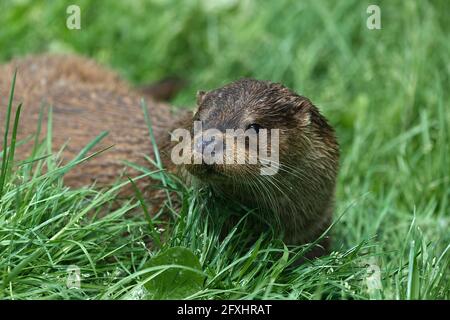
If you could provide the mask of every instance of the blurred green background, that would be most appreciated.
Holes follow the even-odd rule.
[[[443,250],[450,242],[450,150],[448,142],[450,121],[449,94],[450,52],[449,1],[361,1],[357,0],[335,1],[164,1],[160,0],[148,1],[20,1],[2,0],[0,7],[0,61],[5,62],[13,57],[40,52],[65,52],[83,54],[112,67],[134,84],[144,84],[172,75],[186,79],[189,85],[171,102],[177,106],[193,107],[196,90],[214,88],[241,77],[251,77],[281,82],[308,97],[322,110],[336,128],[342,150],[342,161],[337,193],[337,206],[340,213],[352,203],[336,230],[336,246],[353,244],[363,239],[375,236],[379,244],[374,250],[384,254],[385,265],[397,257],[399,248],[403,249],[413,217],[425,240]],[[81,30],[67,30],[66,25],[66,6],[77,3],[81,9]],[[378,4],[381,9],[381,30],[369,30],[366,26],[368,4]]]

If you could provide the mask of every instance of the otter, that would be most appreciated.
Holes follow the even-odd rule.
[[[325,118],[308,98],[297,94],[281,84],[251,79],[242,79],[208,92],[200,91],[197,95],[197,110],[193,113],[174,109],[167,104],[158,102],[147,94],[148,111],[151,117],[156,141],[161,150],[164,168],[178,175],[188,184],[209,189],[214,197],[236,201],[264,216],[272,215],[280,221],[285,244],[296,245],[312,242],[331,225],[334,203],[334,195],[339,163],[339,148],[334,130]],[[70,56],[55,56],[43,55],[14,60],[0,67],[0,93],[5,106],[14,69],[18,68],[18,73],[14,101],[23,103],[24,107],[19,134],[19,140],[33,133],[37,124],[39,105],[43,102],[53,106],[53,148],[56,152],[66,145],[62,153],[63,158],[70,159],[91,140],[102,131],[109,131],[109,136],[97,146],[97,151],[113,143],[113,148],[68,172],[65,183],[75,187],[93,182],[108,184],[115,180],[125,167],[123,159],[146,167],[145,155],[152,157],[153,151],[148,138],[148,131],[140,107],[140,99],[145,92],[131,87],[116,74],[88,59]],[[279,158],[277,172],[272,175],[260,175],[261,164],[214,164],[185,162],[177,166],[170,160],[170,153],[175,143],[169,134],[176,128],[183,128],[192,133],[194,121],[199,121],[205,129],[214,128],[224,132],[228,129],[240,129],[244,130],[279,129]],[[249,154],[248,145],[230,146],[233,153]],[[329,241],[325,239],[320,250],[311,255],[319,256],[328,250]],[[19,156],[24,157],[30,147],[26,143],[18,149]],[[0,122],[5,121],[4,107],[0,111]]]

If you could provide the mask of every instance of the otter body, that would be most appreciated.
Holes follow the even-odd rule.
[[[118,178],[124,167],[123,159],[141,165],[147,165],[144,155],[152,156],[153,150],[141,106],[142,94],[121,80],[118,75],[88,59],[76,56],[54,55],[42,55],[14,60],[7,64],[0,66],[0,122],[3,127],[14,70],[17,74],[13,106],[23,103],[18,134],[18,140],[27,138],[36,132],[41,105],[46,106],[41,137],[47,134],[47,107],[52,107],[52,150],[55,154],[65,145],[62,156],[65,163],[73,159],[90,141],[106,130],[109,134],[93,149],[95,153],[113,145],[111,149],[74,168],[65,175],[65,183],[70,186],[78,187],[96,182],[100,185],[106,185]],[[153,121],[153,128],[156,139],[167,137],[174,119],[169,105],[155,101],[150,97],[144,97],[148,106],[148,111]],[[32,138],[28,143],[19,147],[17,151],[18,158],[28,156],[34,142]]]
[[[187,183],[209,188],[215,196],[225,199],[231,199],[266,216],[274,215],[281,223],[286,244],[301,244],[314,241],[331,223],[339,154],[338,146],[333,129],[310,101],[279,84],[249,79],[243,79],[209,92],[199,92],[198,97],[198,109],[195,114],[179,112],[173,113],[169,105],[155,102],[151,97],[146,97],[157,143],[165,157],[165,168],[182,176]],[[63,158],[71,159],[88,143],[101,132],[108,131],[109,135],[95,150],[99,150],[110,145],[115,146],[103,154],[88,161],[69,173],[65,180],[68,185],[75,186],[85,185],[95,181],[105,185],[115,180],[124,167],[123,160],[147,166],[144,155],[152,156],[152,148],[140,104],[142,93],[130,87],[115,74],[87,59],[68,56],[49,56],[45,55],[15,60],[0,67],[0,94],[2,98],[0,112],[0,122],[4,123],[7,100],[14,68],[18,69],[14,102],[24,102],[18,139],[24,138],[35,132],[41,103],[53,106],[53,148],[56,152],[67,143],[63,153]],[[180,127],[192,131],[193,121],[200,121],[205,129],[216,128],[223,132],[227,129],[279,129],[279,168],[276,174],[268,176],[259,175],[260,166],[245,164],[193,164],[188,162],[177,167],[170,159],[171,143],[169,133]],[[19,147],[19,156],[25,156],[30,148],[30,144]],[[235,147],[232,152],[248,154],[248,149]]]

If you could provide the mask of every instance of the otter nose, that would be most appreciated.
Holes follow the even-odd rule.
[[[196,148],[197,152],[201,153],[202,157],[202,164],[208,166],[220,163],[222,163],[221,159],[223,155],[223,143],[212,138],[213,139],[199,139],[196,144]]]
[[[214,140],[202,139],[201,138],[197,140],[195,144],[196,150],[197,152],[202,153],[203,153],[207,146],[208,147],[210,145],[212,146],[209,148],[214,148]]]
[[[210,145],[212,146],[209,148],[214,148],[215,144],[215,140],[211,139],[213,140],[207,140],[203,139],[201,142],[202,146],[202,151],[206,149],[205,148],[209,146]]]

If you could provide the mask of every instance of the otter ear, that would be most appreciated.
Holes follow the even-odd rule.
[[[208,92],[203,91],[200,90],[199,92],[198,90],[196,96],[197,106],[200,106],[202,103],[207,93]]]

